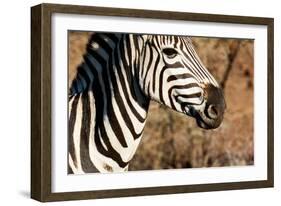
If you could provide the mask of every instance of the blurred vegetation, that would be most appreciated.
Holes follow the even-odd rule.
[[[205,130],[198,128],[194,120],[184,115],[171,110],[154,102],[151,103],[143,138],[137,151],[134,157],[130,163],[129,170],[165,169],[174,168],[189,168],[210,167],[251,165],[254,163],[253,124],[253,84],[254,60],[253,51],[254,41],[242,39],[210,38],[193,37],[192,40],[196,50],[203,63],[222,86],[224,91],[227,107],[222,125],[218,129],[212,130]],[[90,34],[89,32],[69,32],[69,81],[70,83],[75,75],[77,65],[81,62],[87,41]]]

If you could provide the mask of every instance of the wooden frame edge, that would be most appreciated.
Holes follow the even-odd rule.
[[[42,200],[42,188],[41,159],[42,155],[41,150],[41,140],[42,142],[41,133],[41,86],[41,70],[42,54],[41,41],[42,31],[41,27],[42,23],[42,9],[41,5],[39,5],[31,8],[31,197],[37,200]]]
[[[44,202],[51,193],[51,11],[42,4],[40,4],[31,8],[31,198]]]
[[[75,5],[67,4],[55,4],[45,3],[41,5],[46,9],[51,11],[54,13],[65,13],[69,14],[90,15],[112,16],[119,17],[127,17],[144,18],[167,19],[165,20],[173,19],[178,20],[201,21],[223,23],[233,23],[246,24],[263,25],[267,25],[274,18],[264,17],[242,16],[233,15],[211,14],[202,13],[182,12],[175,11],[153,10],[148,10],[125,8],[102,7],[88,6]]]
[[[267,61],[268,90],[268,117],[267,121],[268,126],[267,137],[268,144],[267,151],[267,159],[268,163],[267,168],[268,180],[271,187],[274,187],[274,19],[270,19],[268,20],[267,29],[267,50],[268,58],[267,56],[268,63]]]
[[[204,192],[210,192],[219,191],[247,189],[267,188],[272,187],[271,183],[266,180],[262,181],[237,182],[224,183],[206,184],[195,185],[171,186],[159,187],[137,188],[128,189],[106,190],[92,191],[70,192],[52,193],[45,197],[42,202],[64,201],[69,200],[82,200],[93,199],[114,198],[121,197],[144,196],[158,195],[173,194],[189,193]]]

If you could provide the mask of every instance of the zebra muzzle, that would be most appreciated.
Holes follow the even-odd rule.
[[[226,106],[222,90],[212,85],[208,85],[205,90],[205,95],[204,100],[205,98],[205,104],[203,104],[201,108],[197,108],[193,107],[189,108],[190,114],[195,118],[197,123],[199,127],[206,129],[214,129],[220,126],[222,122]]]

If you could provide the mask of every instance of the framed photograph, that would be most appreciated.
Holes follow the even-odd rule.
[[[42,202],[130,196],[196,192],[273,187],[274,178],[273,159],[273,36],[274,20],[269,18],[159,11],[48,4],[41,4],[31,8],[31,168],[31,197]]]

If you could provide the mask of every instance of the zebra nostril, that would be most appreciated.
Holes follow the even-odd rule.
[[[216,105],[210,105],[208,108],[207,113],[208,111],[208,115],[211,119],[215,119],[219,116],[219,112],[218,109]]]

